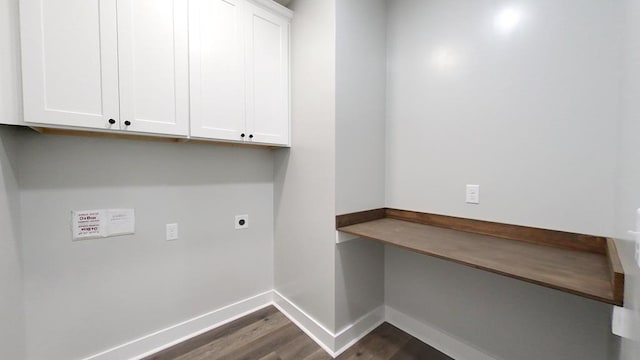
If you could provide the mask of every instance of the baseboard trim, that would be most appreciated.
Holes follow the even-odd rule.
[[[273,294],[271,290],[237,302],[166,328],[144,336],[137,339],[85,358],[84,360],[107,360],[140,359],[155,353],[232,321],[273,304]]]
[[[320,346],[324,350],[332,356],[335,357],[336,355],[334,351],[335,345],[335,334],[328,329],[319,322],[304,311],[287,298],[274,289],[273,294],[273,298],[274,306],[280,311]]]
[[[385,322],[385,306],[383,305],[366,314],[344,329],[339,332],[335,335],[335,348],[337,349],[335,352],[336,356],[339,355],[345,351],[358,341],[371,332],[380,325]]]
[[[330,355],[335,358],[345,351],[352,345],[365,336],[385,321],[385,307],[381,306],[366,314],[336,334],[332,332],[290,300],[274,289],[274,305],[286,316]]]
[[[417,320],[389,306],[381,306],[368,313],[337,333],[331,331],[276,290],[270,290],[155,332],[83,359],[84,360],[107,360],[140,359],[158,352],[268,306],[273,305],[312,339],[334,359],[372,331],[386,321],[456,360],[499,360],[457,339],[437,328]]]
[[[403,313],[388,306],[385,306],[385,318],[387,322],[429,345],[452,358],[458,360],[499,360],[455,338],[441,330],[428,324],[419,321]]]

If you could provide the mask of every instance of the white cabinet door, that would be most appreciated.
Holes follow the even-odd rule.
[[[118,33],[120,104],[120,128],[129,131],[187,136],[189,126],[188,10],[188,0],[118,0]]]
[[[31,123],[49,124],[95,128],[110,128],[109,119],[115,119],[115,128],[119,117],[116,0],[20,0],[23,77],[23,92],[25,121]]]
[[[289,139],[289,25],[288,20],[249,3],[246,41],[247,107],[247,114],[246,129],[253,142],[282,145],[289,145]]]
[[[241,0],[192,0],[190,4],[189,31],[190,37],[191,135],[194,137],[219,139],[235,141],[242,141],[245,128],[245,55],[243,25],[245,3]]]

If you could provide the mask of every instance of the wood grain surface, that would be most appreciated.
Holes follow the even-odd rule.
[[[358,212],[341,215],[336,216],[336,228],[374,220],[385,218],[386,213],[384,208],[376,209]]]
[[[612,288],[613,293],[613,297],[617,304],[621,306],[623,304],[624,294],[624,287],[625,277],[623,268],[620,260],[618,254],[614,239],[608,238],[607,241],[607,260],[609,265],[610,271],[610,281]]]
[[[487,235],[507,239],[528,242],[536,244],[584,251],[602,254],[606,254],[606,239],[603,237],[523,226],[470,219],[411,211],[386,208],[385,217],[455,230]]]
[[[342,227],[337,230],[421,253],[510,277],[608,303],[618,305],[622,305],[622,297],[614,292],[612,285],[610,260],[606,254],[540,245],[524,241],[515,241],[498,237],[461,231],[390,218],[385,218]]]
[[[333,358],[321,348],[272,305],[246,316],[148,357],[144,360],[219,360],[223,359],[236,360],[240,359],[253,360],[329,360]],[[453,360],[440,352],[387,323],[384,323],[351,347],[336,359],[343,360],[359,360],[363,359],[380,360]]]

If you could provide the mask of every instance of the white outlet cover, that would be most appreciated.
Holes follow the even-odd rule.
[[[613,306],[612,325],[612,333],[615,335],[626,338],[630,338],[630,330],[628,326],[627,318],[629,317],[628,311],[624,308],[616,306]]]
[[[249,216],[247,215],[236,215],[235,218],[235,228],[236,230],[243,229],[247,229],[249,226]]]
[[[471,204],[479,204],[479,196],[480,186],[478,185],[466,185],[466,203]]]
[[[613,306],[612,323],[612,334],[629,339],[636,342],[640,342],[640,315],[634,310],[617,306]]]
[[[166,224],[166,240],[169,241],[178,240],[178,225],[177,223],[173,223],[171,224]]]

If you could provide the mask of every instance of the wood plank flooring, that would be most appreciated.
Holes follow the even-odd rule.
[[[143,360],[264,360],[328,360],[333,359],[311,339],[274,307],[270,306],[148,357]],[[452,360],[452,359],[388,323],[384,323],[338,357],[339,360],[419,360]]]

